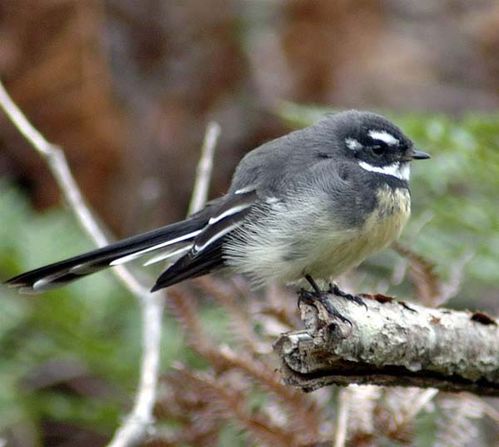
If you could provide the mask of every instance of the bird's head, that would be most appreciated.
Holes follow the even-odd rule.
[[[327,134],[334,135],[335,150],[348,159],[355,162],[365,170],[382,174],[393,176],[405,181],[409,180],[409,164],[412,160],[430,158],[430,155],[415,148],[413,143],[398,127],[382,116],[370,112],[348,111],[331,115],[318,124],[323,127],[323,135]]]

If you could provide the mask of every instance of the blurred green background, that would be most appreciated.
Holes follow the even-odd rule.
[[[215,119],[223,128],[214,163],[211,198],[225,192],[235,165],[244,154],[265,141],[312,122],[326,112],[350,108],[367,109],[383,113],[399,125],[433,159],[413,164],[412,177],[413,215],[400,241],[433,264],[436,274],[456,292],[448,306],[483,310],[497,316],[499,308],[499,53],[499,8],[495,0],[406,2],[395,0],[347,2],[324,0],[190,0],[185,2],[114,0],[69,1],[36,0],[3,0],[0,4],[0,75],[8,91],[38,129],[52,142],[63,147],[78,182],[99,218],[120,238],[176,220],[186,214],[202,139],[208,122]],[[130,408],[137,383],[140,354],[140,316],[135,301],[109,273],[103,273],[40,296],[21,296],[0,287],[0,447],[4,439],[14,447],[104,445]],[[60,194],[46,166],[2,114],[0,119],[0,280],[93,247],[61,202]],[[344,281],[357,291],[391,293],[409,299],[416,297],[416,287],[403,274],[407,261],[391,249],[372,257]],[[162,372],[178,361],[205,371],[210,363],[185,345],[182,329],[168,313],[163,324]],[[236,343],[225,312],[204,296],[199,299],[202,319],[217,341]],[[423,414],[416,445],[429,446],[434,442],[439,414]],[[225,425],[215,446],[251,445],[237,424]],[[248,404],[251,410],[265,400],[260,392]],[[152,283],[152,271],[139,270],[146,283]],[[334,409],[334,402],[323,399],[324,409]],[[498,431],[489,427],[487,441]]]
[[[77,430],[90,430],[97,439],[106,439],[119,422],[136,386],[140,353],[140,317],[136,303],[109,273],[103,273],[40,296],[20,296],[4,288],[1,292],[0,313],[0,431],[6,430],[28,446],[39,436],[39,424],[49,421]],[[499,189],[499,115],[474,114],[456,120],[442,115],[399,115],[392,117],[420,146],[432,154],[431,161],[415,164],[412,177],[413,217],[401,240],[434,263],[440,276],[445,280],[461,258],[468,257],[462,272],[462,287],[450,306],[485,310],[497,315],[499,291],[499,219],[496,193]],[[0,270],[4,278],[92,247],[76,224],[70,212],[59,207],[41,212],[34,211],[23,193],[13,185],[5,181],[0,184],[0,213],[2,220],[0,231]],[[174,361],[184,361],[194,365],[200,365],[183,343],[182,331],[170,316],[165,316],[162,355],[164,370]],[[389,276],[400,257],[387,249],[361,267],[364,291],[376,291],[369,288]],[[279,112],[285,120],[296,125],[312,121],[323,113],[325,109],[285,104]],[[201,315],[210,328],[217,328],[221,340],[230,340],[222,311],[207,304]],[[406,281],[387,290],[411,299],[411,286]],[[239,435],[229,430],[225,434],[227,445],[235,445]]]

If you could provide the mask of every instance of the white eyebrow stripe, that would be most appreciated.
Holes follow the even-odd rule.
[[[370,130],[367,134],[373,139],[382,141],[385,143],[389,145],[397,145],[401,142],[398,139],[388,132],[384,131]]]
[[[389,165],[383,167],[375,166],[369,164],[363,161],[359,161],[359,166],[363,169],[367,171],[379,173],[392,176],[398,178],[402,180],[408,181],[410,177],[410,168],[408,163],[403,163],[401,167],[400,162],[395,162]]]
[[[217,216],[215,216],[209,219],[208,225],[211,225],[223,219],[228,216],[235,214],[253,205],[253,203],[245,203],[238,205],[225,211],[221,214]]]
[[[150,251],[153,251],[169,245],[172,245],[178,242],[184,241],[184,240],[192,238],[199,234],[203,230],[197,230],[192,232],[164,242],[145,249],[122,257],[114,260],[108,265],[113,266],[120,265],[127,262],[135,259]]]

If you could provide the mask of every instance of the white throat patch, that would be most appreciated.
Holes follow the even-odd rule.
[[[410,167],[408,162],[403,163],[395,162],[389,165],[382,167],[370,165],[370,164],[363,161],[359,161],[359,166],[366,171],[375,172],[383,174],[392,176],[398,178],[402,180],[409,181],[410,175]]]
[[[367,133],[372,139],[381,141],[389,145],[394,146],[392,145],[397,145],[400,143],[398,139],[388,132],[384,131],[371,130]]]

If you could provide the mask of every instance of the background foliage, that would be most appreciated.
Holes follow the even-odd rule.
[[[211,186],[213,198],[225,192],[236,162],[249,150],[296,127],[306,125],[331,108],[377,109],[388,116],[434,158],[414,164],[412,172],[413,216],[402,237],[403,247],[376,255],[341,282],[351,290],[387,292],[433,304],[453,296],[450,306],[478,308],[497,315],[499,299],[499,217],[496,194],[499,189],[499,8],[495,0],[406,2],[395,0],[332,1],[328,0],[192,0],[175,3],[159,0],[1,0],[0,5],[0,77],[22,110],[49,140],[63,147],[80,186],[97,214],[119,237],[136,233],[185,216],[201,142],[208,120],[217,120],[222,128]],[[280,387],[269,348],[277,333],[297,325],[294,295],[274,288],[254,295],[240,279],[208,282],[191,282],[171,290],[170,311],[165,318],[162,355],[164,376],[157,407],[158,429],[153,441],[158,445],[319,445],[334,436],[338,398],[358,403],[349,422],[349,445],[489,446],[497,439],[497,410],[465,396],[440,395],[412,424],[399,421],[420,395],[417,390],[331,389],[305,396]],[[15,447],[104,445],[129,407],[136,385],[140,351],[139,316],[134,301],[107,272],[37,297],[20,296],[0,287],[0,439]],[[91,247],[60,202],[60,195],[46,167],[5,118],[0,115],[0,280]],[[306,425],[300,425],[300,407],[311,411]],[[234,337],[233,325],[244,329],[244,339]],[[154,272],[139,270],[147,282]]]
[[[133,301],[107,272],[37,297],[21,296],[2,288],[0,319],[0,350],[2,358],[0,369],[0,427],[21,445],[31,445],[50,427],[63,438],[61,429],[88,432],[102,443],[118,423],[136,383],[140,345],[138,313]],[[432,261],[442,278],[450,278],[457,265],[462,286],[452,305],[497,311],[499,268],[497,257],[499,218],[494,202],[499,185],[499,117],[492,115],[471,115],[458,120],[440,115],[411,115],[393,117],[416,142],[433,156],[432,161],[415,163],[412,180],[414,204],[412,221],[402,237],[403,242]],[[41,212],[33,211],[23,194],[7,182],[2,182],[0,198],[0,270],[4,277],[91,248],[67,212],[61,208]],[[415,295],[410,281],[397,281],[393,273],[404,260],[393,251],[385,251],[369,261],[356,273],[345,279],[353,288],[369,291],[384,289],[405,297]],[[186,347],[182,332],[171,315],[164,320],[163,369],[167,370],[175,363],[205,371],[210,362]],[[208,298],[214,294],[195,293],[202,308],[201,315],[208,332],[218,342],[228,342],[233,338],[224,312]],[[285,104],[280,114],[295,125],[308,123],[324,113],[324,109]],[[218,427],[219,445],[245,445],[236,423]],[[246,397],[249,405],[259,407],[266,400],[260,389]],[[427,421],[424,429],[436,431],[436,427]],[[56,439],[46,438],[45,443],[57,445]],[[192,335],[192,329],[187,323],[187,333]],[[432,445],[434,435],[424,445]],[[265,362],[273,362],[267,353]],[[252,324],[261,325],[257,318]]]

